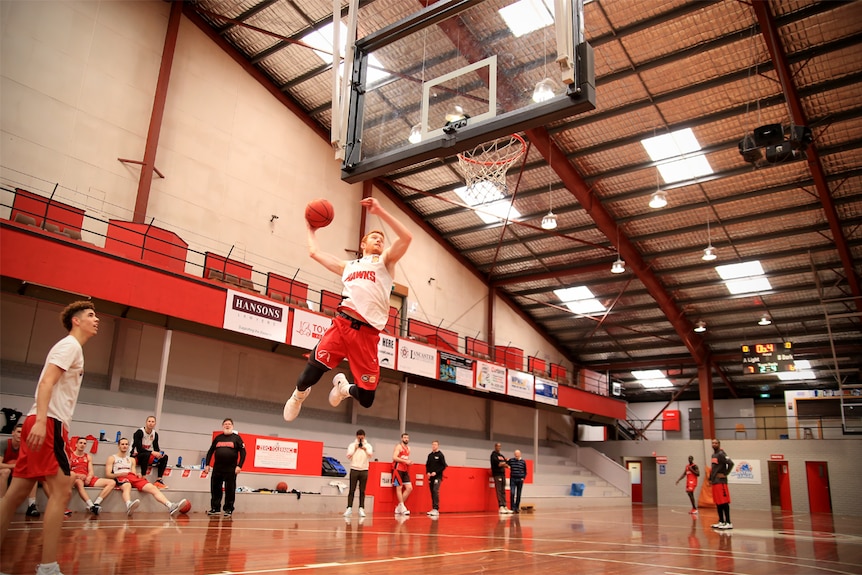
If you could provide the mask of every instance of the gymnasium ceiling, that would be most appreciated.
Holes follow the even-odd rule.
[[[595,50],[596,110],[525,132],[528,143],[526,158],[511,167],[509,183],[520,218],[507,224],[482,222],[471,210],[435,198],[448,196],[465,182],[452,159],[430,161],[380,177],[377,183],[423,227],[556,344],[562,357],[622,382],[629,402],[698,398],[698,364],[710,365],[715,398],[754,397],[787,389],[837,389],[839,384],[859,386],[862,352],[860,265],[862,258],[862,2],[654,0],[595,0],[585,5],[585,37]],[[324,135],[330,131],[332,67],[300,54],[296,40],[331,22],[332,0],[200,0],[185,4],[186,15]],[[714,173],[668,185],[641,143],[643,139],[687,128],[692,129]],[[737,146],[745,134],[771,123],[809,126],[814,141],[797,161],[753,164],[744,161]],[[791,342],[796,360],[809,360],[814,379],[781,382],[775,375],[743,375],[741,345]],[[365,0],[359,3],[358,37],[363,37],[405,16],[405,4],[419,0]],[[733,296],[714,268],[758,259],[771,287]],[[586,285],[606,311],[584,315],[572,313],[552,290]],[[491,38],[504,23],[495,15],[500,2],[486,1],[487,17],[468,23],[476,39]],[[631,370],[661,369],[674,388],[653,390],[636,382]],[[667,206],[656,210],[647,204],[659,187],[667,193]],[[551,206],[559,225],[552,233],[539,226]],[[700,259],[709,242],[718,252],[714,262]],[[625,273],[610,273],[617,255],[625,262]],[[707,331],[694,332],[699,321]]]

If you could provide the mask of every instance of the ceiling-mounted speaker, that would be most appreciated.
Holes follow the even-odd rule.
[[[793,149],[790,142],[781,142],[780,144],[772,145],[766,147],[766,161],[769,163],[778,163],[790,160],[795,157]]]
[[[811,129],[805,126],[792,125],[790,128],[789,140],[794,149],[803,150],[810,144],[813,142],[813,135]]]
[[[751,134],[746,134],[744,138],[738,143],[739,153],[747,163],[756,163],[762,156],[762,152],[755,144]]]
[[[759,147],[764,147],[781,143],[784,139],[783,129],[781,124],[769,124],[755,128],[753,134],[755,145]]]

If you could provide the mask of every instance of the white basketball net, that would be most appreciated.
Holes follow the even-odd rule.
[[[516,134],[481,144],[470,151],[463,152],[458,154],[459,166],[466,180],[466,194],[471,206],[482,205],[504,198],[508,193],[506,178],[507,172],[511,165],[526,151],[526,144],[522,137]]]

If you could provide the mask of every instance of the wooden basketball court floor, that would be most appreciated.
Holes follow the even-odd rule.
[[[196,512],[172,520],[162,513],[139,513],[132,517],[108,512],[97,518],[79,512],[64,520],[60,565],[65,575],[270,574],[302,573],[360,575],[430,573],[453,574],[483,573],[668,575],[731,574],[774,575],[862,574],[862,518],[731,509],[734,530],[721,532],[710,527],[717,519],[714,509],[705,509],[694,518],[684,508],[629,507],[594,507],[572,510],[538,509],[535,513],[503,516],[493,513],[443,513],[437,520],[420,513],[406,518],[380,513],[363,518],[322,515],[253,514],[237,511],[232,519],[212,517]],[[33,573],[40,554],[41,520],[17,516],[0,551],[0,571],[6,574]]]

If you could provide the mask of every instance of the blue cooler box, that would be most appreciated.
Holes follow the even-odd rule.
[[[570,496],[582,496],[585,488],[585,485],[582,483],[572,483],[571,486]]]

